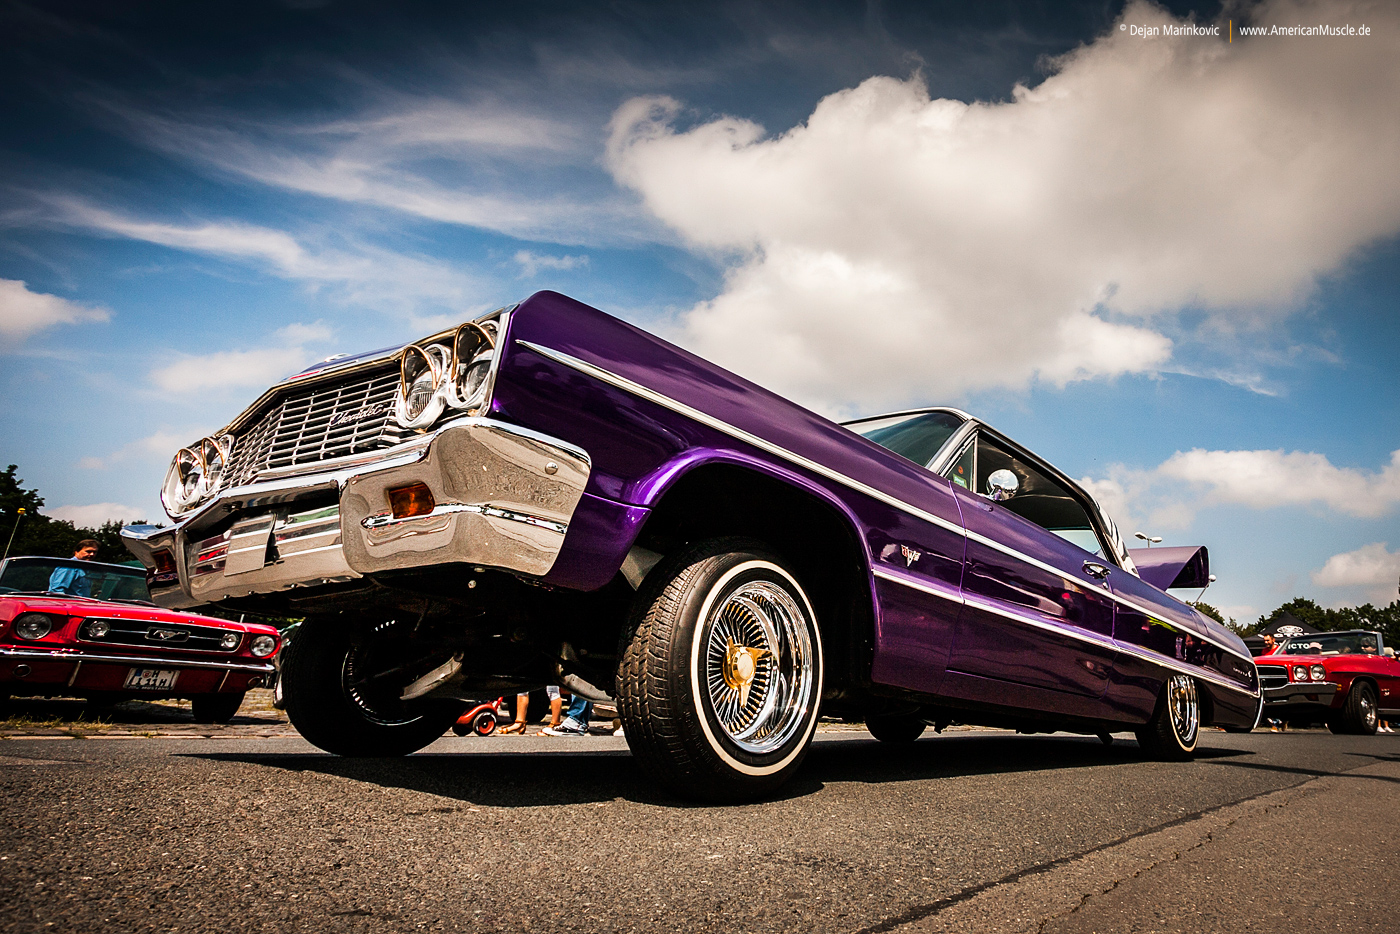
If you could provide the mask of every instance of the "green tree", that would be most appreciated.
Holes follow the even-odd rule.
[[[120,539],[121,523],[114,520],[103,523],[100,528],[76,527],[73,523],[44,516],[41,511],[45,501],[36,489],[26,489],[17,474],[17,465],[11,464],[0,474],[0,541],[10,544],[8,554],[56,557],[70,557],[75,551],[78,543],[87,538],[100,542],[96,560],[114,563],[127,563],[134,559]]]

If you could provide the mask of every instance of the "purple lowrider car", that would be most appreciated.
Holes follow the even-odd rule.
[[[682,795],[734,800],[770,792],[799,768],[820,715],[865,722],[878,739],[898,743],[953,722],[1098,735],[1131,730],[1151,756],[1189,758],[1203,725],[1250,730],[1262,704],[1255,666],[1240,638],[1142,579],[1179,586],[1205,573],[1205,551],[1141,577],[1112,522],[1083,490],[1055,468],[978,420],[954,409],[930,408],[838,425],[622,321],[556,293],[544,293],[407,347],[330,360],[272,387],[223,430],[177,453],[162,494],[175,525],[126,529],[126,542],[151,570],[153,597],[171,608],[208,604],[307,618],[282,663],[287,713],[306,739],[338,755],[403,755],[434,741],[457,717],[465,700],[557,683],[591,698],[616,700],[633,755],[660,781]]]

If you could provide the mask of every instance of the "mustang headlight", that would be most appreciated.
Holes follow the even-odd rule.
[[[450,350],[436,343],[425,347],[414,344],[407,347],[402,353],[400,388],[397,404],[397,416],[400,423],[409,428],[425,428],[432,424],[441,413],[444,403],[440,391],[450,358]]]
[[[451,375],[448,386],[448,402],[455,408],[471,409],[480,407],[485,397],[494,354],[494,325],[489,329],[475,323],[465,323],[458,328],[453,339],[451,363],[448,371]]]
[[[1312,681],[1322,681],[1326,679],[1326,671],[1323,665],[1318,664],[1316,665],[1312,665],[1310,671]]]
[[[259,635],[253,639],[249,649],[252,655],[259,657],[266,657],[272,654],[275,650],[277,646],[276,640],[273,636],[267,635]]]
[[[15,619],[13,625],[13,633],[20,638],[28,640],[38,640],[49,634],[55,627],[55,621],[53,617],[47,614],[39,613],[24,613]]]

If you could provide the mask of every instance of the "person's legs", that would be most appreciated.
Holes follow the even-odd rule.
[[[567,719],[572,720],[586,730],[590,721],[592,704],[580,694],[574,694],[566,715]]]
[[[528,702],[528,693],[522,693],[517,695],[516,701],[514,722],[500,730],[505,734],[523,734],[527,726]]]

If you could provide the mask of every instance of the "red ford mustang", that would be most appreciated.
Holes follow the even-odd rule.
[[[145,572],[131,567],[57,558],[15,557],[0,563],[0,695],[81,696],[97,704],[133,698],[189,698],[198,722],[227,722],[237,710],[248,689],[271,683],[280,638],[275,628],[164,610],[150,603]]]
[[[1272,653],[1255,659],[1265,699],[1263,717],[1300,723],[1324,721],[1334,733],[1375,734],[1379,719],[1400,719],[1400,664],[1392,648],[1385,646],[1381,632],[1354,630],[1292,636]]]

